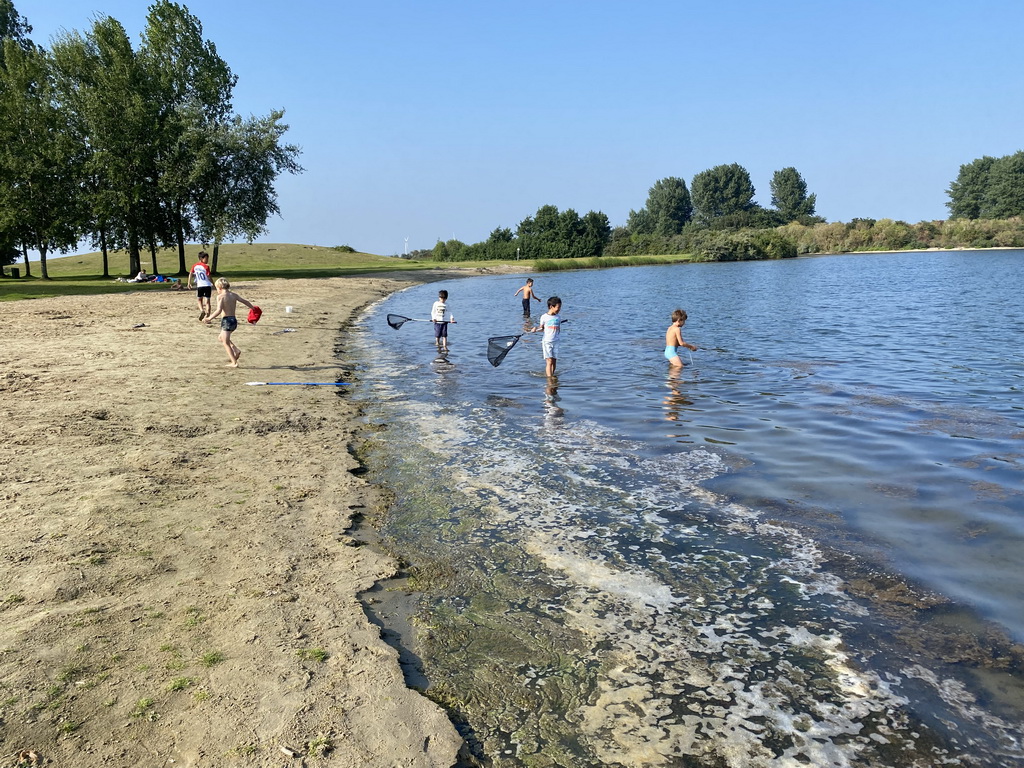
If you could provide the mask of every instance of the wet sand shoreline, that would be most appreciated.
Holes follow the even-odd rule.
[[[462,742],[443,710],[406,686],[396,654],[365,614],[357,596],[396,571],[394,562],[350,536],[353,519],[379,497],[362,479],[349,449],[357,440],[357,408],[345,398],[345,387],[245,386],[246,381],[351,381],[343,329],[369,304],[409,284],[478,273],[465,271],[304,280],[242,281],[232,287],[265,311],[258,326],[242,325],[233,337],[243,352],[240,368],[230,370],[216,328],[198,323],[194,293],[170,291],[96,297],[61,297],[0,304],[5,341],[0,347],[0,463],[3,468],[5,537],[0,545],[1,609],[3,752],[16,757],[29,751],[58,765],[280,765],[289,756],[328,755],[331,766],[452,766]]]

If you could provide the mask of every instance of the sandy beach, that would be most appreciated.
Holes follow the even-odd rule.
[[[366,618],[356,595],[395,570],[392,562],[349,536],[353,519],[375,501],[375,491],[360,479],[350,451],[358,415],[341,387],[245,386],[248,381],[323,382],[351,379],[342,328],[365,305],[415,280],[431,279],[420,275],[242,282],[232,287],[265,311],[258,326],[241,325],[234,337],[243,354],[239,369],[229,369],[216,327],[198,323],[194,292],[151,291],[115,296],[54,298],[0,304],[0,452],[4,534],[0,548],[2,764],[89,766],[452,766],[462,742],[444,712],[404,684],[395,653]]]

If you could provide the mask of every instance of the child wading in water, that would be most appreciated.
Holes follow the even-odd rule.
[[[683,363],[677,352],[679,347],[685,347],[695,352],[699,347],[683,340],[681,330],[687,319],[687,313],[681,309],[675,309],[672,314],[672,323],[666,331],[665,340],[666,345],[664,355],[672,367],[682,367]]]
[[[431,314],[431,318],[434,324],[435,338],[435,344],[440,351],[447,351],[447,327],[449,323],[455,323],[454,317],[451,313],[447,303],[449,293],[445,290],[440,290],[438,300],[432,305]],[[447,312],[448,320],[444,320]]]
[[[546,376],[550,378],[554,377],[556,372],[558,352],[558,344],[562,320],[559,316],[562,301],[558,296],[552,296],[547,301],[548,311],[541,316],[536,327],[531,330],[534,332],[543,330],[544,334],[542,341],[542,350],[545,361]]]
[[[230,361],[227,367],[237,367],[241,352],[231,340],[231,334],[237,328],[236,307],[239,302],[252,309],[254,305],[229,289],[230,285],[228,280],[222,277],[217,279],[215,284],[218,294],[218,305],[216,311],[205,319],[205,323],[210,324],[213,319],[223,314],[220,339],[225,348]]]
[[[534,291],[533,287],[534,279],[528,278],[525,285],[518,289],[514,295],[518,295],[522,293],[523,316],[529,316],[531,312],[531,300],[539,302],[541,301]]]

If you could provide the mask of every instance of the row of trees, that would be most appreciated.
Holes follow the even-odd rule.
[[[795,168],[789,167],[776,172],[771,181],[772,209],[765,209],[754,201],[755,189],[748,171],[742,165],[734,164],[716,166],[695,175],[689,189],[683,179],[676,177],[661,179],[650,188],[645,207],[636,212],[631,209],[626,227],[630,234],[669,237],[680,234],[691,223],[705,228],[722,229],[745,227],[773,227],[793,221],[812,223],[822,220],[815,216],[816,195],[808,194],[806,182]]]
[[[961,167],[959,178],[949,187],[951,219],[910,223],[889,219],[855,219],[848,223],[827,223],[815,214],[816,195],[809,194],[803,177],[792,167],[775,172],[771,181],[771,209],[762,208],[754,202],[754,187],[746,170],[738,164],[722,165],[697,174],[689,187],[677,176],[658,180],[650,189],[644,208],[630,212],[627,225],[610,229],[605,215],[592,212],[581,220],[572,209],[561,213],[553,206],[546,206],[523,221],[514,234],[508,229],[495,230],[486,242],[468,246],[454,241],[437,244],[432,255],[438,260],[535,258],[554,259],[570,256],[641,256],[651,254],[691,254],[698,259],[712,261],[788,258],[803,253],[828,253],[962,247],[1024,247],[1024,151],[1001,158],[984,157]]]
[[[1012,217],[1024,216],[1024,150],[1014,154],[998,158],[984,156],[960,167],[958,177],[947,190],[950,200],[947,204],[951,218],[970,219],[1004,219]]]
[[[675,252],[682,244],[688,247],[696,241],[705,244],[709,253],[747,254],[746,258],[777,258],[790,253],[776,238],[767,235],[734,239],[728,249],[722,250],[727,238],[706,235],[706,231],[742,228],[768,229],[792,221],[810,224],[823,220],[815,216],[816,195],[808,194],[806,182],[794,167],[775,172],[771,184],[773,209],[765,209],[753,201],[755,190],[748,172],[738,164],[718,166],[696,174],[689,189],[683,179],[674,177],[659,180],[650,188],[645,208],[630,212],[627,226],[612,229],[605,213],[591,211],[581,218],[572,208],[562,212],[552,205],[542,206],[534,216],[524,219],[513,234],[512,229],[494,229],[487,241],[470,245],[458,241],[438,242],[433,251],[433,259],[441,261],[526,258],[539,259]]]
[[[514,233],[508,228],[496,228],[485,242],[468,245],[456,240],[438,241],[431,255],[435,261],[501,260],[555,258],[579,258],[600,256],[611,238],[611,227],[605,213],[591,211],[581,217],[573,208],[561,212],[555,205],[544,205],[534,215],[524,218]]]
[[[9,0],[0,0],[0,239],[7,259],[20,248],[28,267],[27,249],[39,251],[42,276],[47,277],[46,256],[53,251],[67,252],[85,238],[103,253],[104,276],[108,275],[108,250],[127,250],[129,274],[140,269],[142,250],[150,250],[156,274],[156,249],[178,247],[178,273],[186,273],[185,242],[214,243],[214,270],[219,242],[241,236],[251,240],[264,231],[267,220],[279,212],[274,182],[281,172],[299,173],[298,147],[284,143],[283,111],[275,110],[265,116],[244,118],[232,112],[232,92],[237,79],[211,42],[203,39],[201,22],[184,7],[168,0],[157,0],[150,8],[139,48],[134,48],[122,25],[111,17],[98,17],[87,32],[63,32],[47,51],[29,40],[31,28]]]

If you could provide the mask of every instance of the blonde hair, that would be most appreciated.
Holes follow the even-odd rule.
[[[228,280],[223,277],[219,277],[215,282],[215,287],[227,289],[230,288],[230,284]]]

